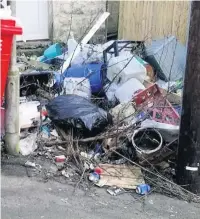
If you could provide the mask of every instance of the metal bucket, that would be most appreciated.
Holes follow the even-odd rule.
[[[160,150],[163,144],[163,140],[162,136],[159,131],[153,128],[142,128],[135,130],[132,136],[132,143],[138,155],[144,155],[146,156],[151,155]]]

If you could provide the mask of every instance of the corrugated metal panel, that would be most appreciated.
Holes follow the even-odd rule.
[[[145,40],[145,41],[170,35],[176,36],[181,42],[185,44],[187,36],[187,31],[189,8],[189,1],[120,1],[119,20],[119,27],[118,31],[119,35],[119,39],[136,40]]]

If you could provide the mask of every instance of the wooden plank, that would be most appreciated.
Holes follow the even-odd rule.
[[[174,8],[173,21],[172,30],[172,34],[177,36],[181,43],[185,44],[187,39],[187,31],[189,19],[189,9],[190,5],[188,1],[174,1]]]
[[[118,24],[120,28],[118,28],[118,38],[121,39],[123,35],[123,31],[124,21],[123,14],[124,16],[124,1],[120,1],[119,6],[119,19]]]
[[[103,173],[101,174],[101,178],[98,184],[96,185],[101,186],[105,186],[103,185],[112,186],[116,186],[121,188],[134,189],[138,186],[136,185],[145,184],[144,179],[140,168],[135,166],[119,165],[104,164],[100,164],[99,167],[103,169]]]
[[[119,39],[134,40],[142,40],[149,41],[150,37],[152,39],[163,37],[167,35],[175,35],[182,43],[186,43],[188,17],[189,5],[189,1],[128,1],[121,1],[119,9],[119,27],[118,31],[119,35]]]

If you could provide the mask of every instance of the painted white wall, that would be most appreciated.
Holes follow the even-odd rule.
[[[18,0],[16,2],[16,15],[20,20],[23,26],[24,39],[28,40],[34,40],[47,39],[49,38],[48,31],[48,1],[46,0]],[[17,36],[17,41],[22,40],[22,36]]]

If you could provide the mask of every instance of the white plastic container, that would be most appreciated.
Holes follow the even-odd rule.
[[[21,129],[25,128],[29,128],[29,127],[33,126],[33,121],[41,122],[40,121],[40,112],[39,112],[37,107],[41,104],[40,103],[39,101],[33,101],[29,102],[25,102],[20,104],[19,107],[19,119],[20,127]]]
[[[64,78],[63,89],[63,94],[73,94],[84,97],[85,98],[90,99],[91,97],[91,90],[90,83],[88,79],[83,77],[79,78],[68,77],[70,78]]]
[[[68,55],[72,55],[70,54],[74,53],[74,52],[77,47],[81,47],[77,44],[79,43],[74,39],[74,35],[72,31],[70,34],[70,38],[69,38],[67,43],[68,51]]]
[[[128,54],[123,54],[117,57],[114,57],[109,60],[107,74],[107,78],[111,81],[113,81],[119,84],[122,84],[132,78],[138,79],[141,83],[143,83],[147,76],[146,68],[134,57],[130,53]]]
[[[142,90],[145,89],[144,85],[138,80],[134,78],[133,78],[129,80],[122,85],[116,90],[115,95],[117,99],[118,99],[120,103],[126,103],[132,100],[134,93],[139,90],[142,89]]]

